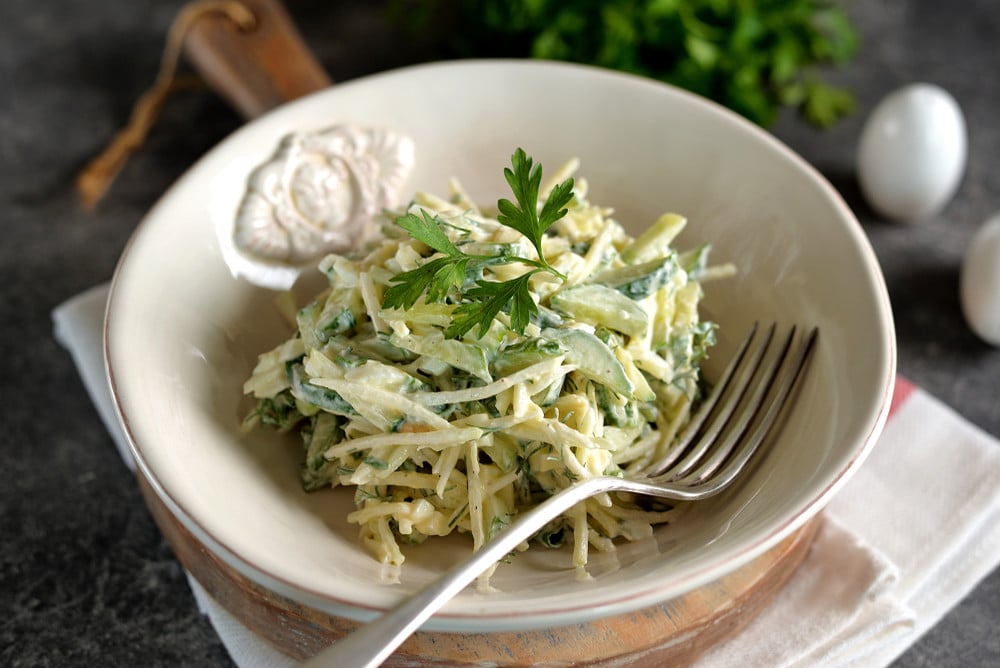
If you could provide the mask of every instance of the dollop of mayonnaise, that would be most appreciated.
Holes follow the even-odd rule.
[[[414,164],[414,145],[410,139],[390,129],[339,125],[322,130],[289,134],[282,140],[273,156],[254,170],[249,178],[247,190],[238,209],[233,230],[233,244],[240,252],[254,259],[297,266],[316,261],[331,252],[343,252],[361,245],[377,232],[376,214],[393,205]]]

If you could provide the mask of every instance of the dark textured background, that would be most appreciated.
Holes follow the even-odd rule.
[[[95,216],[82,213],[70,188],[73,175],[127,119],[132,101],[152,82],[166,30],[181,0],[77,2],[73,0],[1,0],[0,15],[0,412],[0,665],[225,666],[230,660],[209,625],[197,612],[182,571],[158,533],[84,391],[67,354],[51,337],[50,310],[63,300],[109,277],[130,232],[162,192],[192,163],[242,122],[209,91],[184,92],[171,99],[143,150],[131,160]],[[1000,51],[1000,6],[993,0],[855,0],[849,4],[864,41],[856,61],[834,76],[857,91],[859,112],[830,131],[818,132],[791,117],[783,117],[773,132],[826,174],[858,214],[884,268],[898,328],[900,371],[986,430],[1000,437],[1000,352],[978,341],[964,325],[957,299],[959,265],[976,227],[1000,207]],[[877,220],[859,197],[854,175],[854,152],[863,119],[881,97],[896,86],[916,81],[936,82],[951,91],[965,111],[970,133],[969,162],[962,189],[941,215],[918,226],[890,225]],[[424,58],[386,33],[375,3],[290,0],[289,5],[310,44],[335,80],[341,81]],[[898,661],[899,666],[1000,666],[1000,573],[996,572]]]

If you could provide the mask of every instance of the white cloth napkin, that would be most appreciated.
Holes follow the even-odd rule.
[[[822,527],[803,564],[770,606],[739,635],[714,649],[698,663],[699,668],[751,667],[884,666],[897,657],[1000,563],[1000,443],[927,393],[899,378],[893,409],[882,437],[864,466],[830,504]],[[56,338],[71,352],[86,387],[127,465],[135,466],[115,416],[104,374],[101,337],[107,286],[103,284],[65,302],[53,312]],[[255,635],[207,595],[193,578],[189,579],[196,600],[240,668],[277,668],[296,664]]]

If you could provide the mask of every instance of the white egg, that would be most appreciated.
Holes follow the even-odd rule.
[[[1000,212],[988,220],[975,234],[965,257],[960,276],[960,295],[962,308],[969,326],[983,340],[993,345],[1000,346]]]
[[[957,190],[965,169],[967,154],[966,126],[961,109],[953,97],[940,87],[929,84],[912,84],[894,91],[879,103],[865,122],[860,139],[857,158],[858,176],[863,194],[873,209],[886,218],[901,221],[916,221],[933,216],[945,206]]]

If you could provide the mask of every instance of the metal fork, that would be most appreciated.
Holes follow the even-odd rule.
[[[345,666],[372,668],[378,666],[435,612],[483,572],[557,516],[583,500],[604,492],[624,492],[680,500],[699,500],[719,493],[737,478],[774,425],[814,349],[818,332],[815,328],[792,349],[796,333],[795,326],[767,364],[762,363],[774,337],[775,325],[770,326],[755,346],[758,326],[754,324],[710,393],[702,403],[666,457],[624,478],[605,476],[580,481],[554,495],[525,514],[463,562],[395,608],[319,653],[304,665],[310,668]]]

